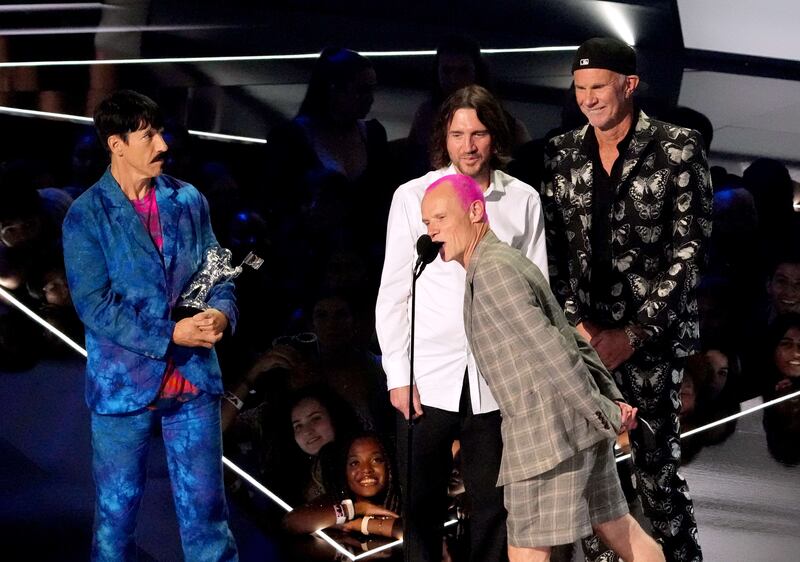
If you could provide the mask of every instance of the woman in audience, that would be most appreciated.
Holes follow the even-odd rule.
[[[374,257],[379,264],[383,249],[383,235],[393,186],[388,177],[388,146],[385,128],[376,120],[364,120],[373,105],[376,75],[371,61],[355,52],[344,48],[330,47],[323,50],[313,69],[306,93],[297,115],[288,123],[276,127],[270,132],[268,146],[268,188],[262,195],[262,205],[270,210],[277,229],[276,238],[282,240],[281,250],[297,281],[298,299],[307,294],[321,273],[319,269],[334,250],[351,247]],[[365,236],[365,232],[378,234]]]
[[[800,313],[789,313],[777,317],[768,329],[765,364],[769,366],[765,370],[766,375],[763,381],[763,394],[765,399],[771,399],[777,396],[800,390]]]
[[[360,425],[355,414],[346,402],[326,386],[314,385],[296,391],[288,395],[282,393],[282,400],[271,400],[240,414],[226,436],[226,451],[243,465],[243,467],[292,505],[304,503],[326,492],[323,480],[323,464],[319,453],[323,447],[338,438],[346,438],[360,431]]]
[[[332,455],[333,469],[326,479],[326,492],[307,504],[288,513],[284,519],[284,525],[290,532],[299,534],[312,533],[320,529],[336,526],[345,532],[398,538],[402,538],[402,522],[398,513],[400,503],[390,457],[379,436],[373,433],[361,433],[346,442]]]
[[[800,314],[790,313],[776,317],[768,332],[768,357],[769,363],[768,374],[764,381],[764,399],[769,400],[790,394],[800,390]],[[768,449],[773,458],[784,465],[793,466],[800,464],[800,398],[793,398],[774,405],[764,410],[763,423],[766,435]]]

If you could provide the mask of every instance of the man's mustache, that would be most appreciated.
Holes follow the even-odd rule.
[[[156,156],[151,162],[151,163],[155,163],[161,161],[165,161],[167,157],[168,153],[169,152],[163,152]]]

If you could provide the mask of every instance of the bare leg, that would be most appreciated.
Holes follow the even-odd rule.
[[[619,518],[594,526],[594,530],[607,545],[627,562],[664,562],[665,558],[661,547],[647,534],[629,513]]]
[[[509,562],[549,562],[550,559],[551,547],[516,547],[508,545]]]

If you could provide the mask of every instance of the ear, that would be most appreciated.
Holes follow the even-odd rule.
[[[109,150],[112,155],[121,156],[122,145],[126,144],[123,140],[120,135],[114,135],[108,136],[107,141],[107,145]]]
[[[635,91],[638,87],[640,80],[639,75],[629,75],[625,77],[625,92],[627,97],[632,96]]]
[[[470,204],[469,213],[469,218],[471,223],[476,223],[483,222],[485,214],[485,207],[484,203],[479,200],[475,200]]]

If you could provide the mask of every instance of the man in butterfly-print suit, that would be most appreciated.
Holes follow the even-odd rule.
[[[643,426],[631,434],[635,483],[645,511],[669,561],[702,561],[693,509],[686,482],[678,471],[680,462],[679,391],[686,356],[695,351],[699,342],[696,289],[711,228],[712,190],[703,145],[697,132],[656,121],[634,107],[632,95],[639,83],[634,50],[614,39],[591,39],[578,48],[573,66],[577,102],[590,124],[552,139],[547,148],[544,193],[551,283],[569,319],[590,342],[614,376],[627,402],[639,408],[641,418],[650,422],[655,435],[645,435]],[[610,559],[595,537],[583,542],[588,557],[597,560]]]

